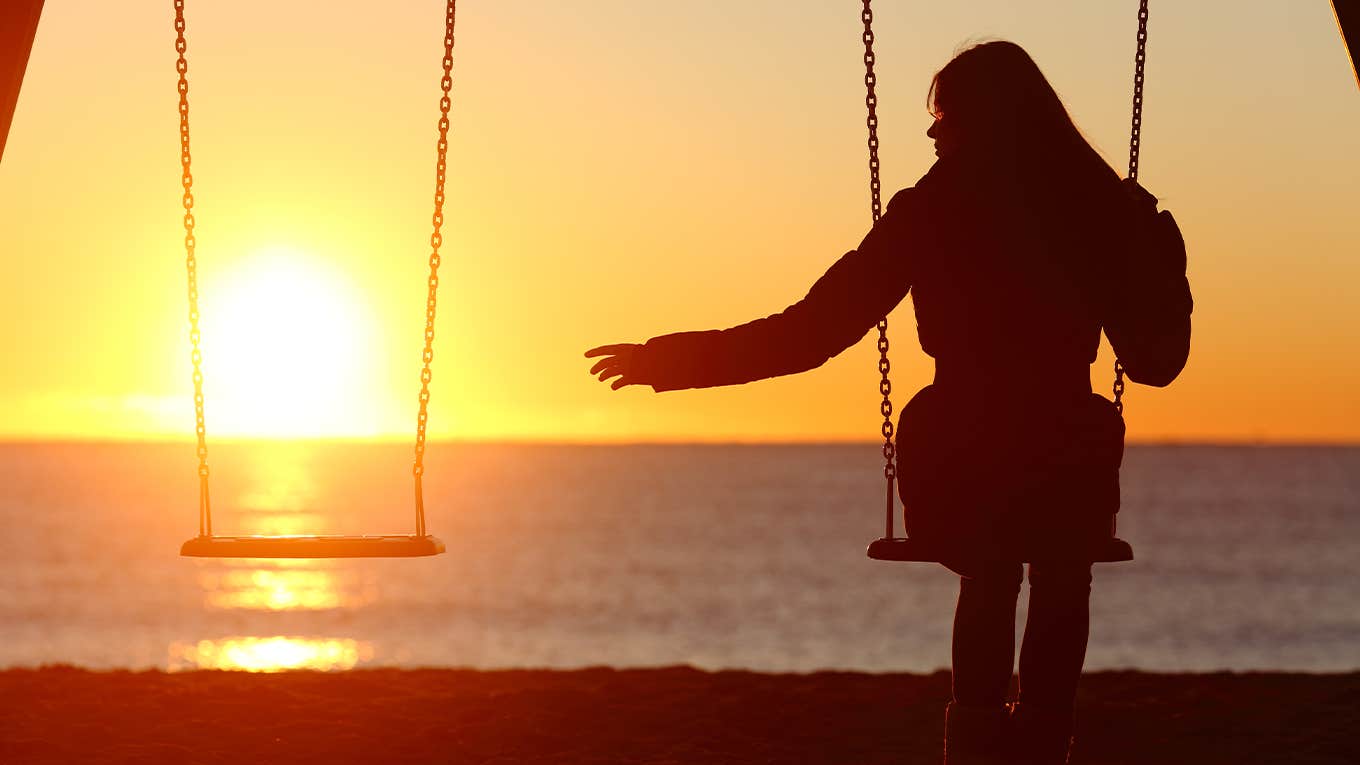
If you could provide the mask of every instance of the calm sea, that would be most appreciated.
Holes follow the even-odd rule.
[[[394,666],[541,667],[689,665],[801,671],[822,668],[925,671],[947,666],[956,579],[940,566],[870,562],[863,547],[882,527],[877,446],[595,446],[433,445],[427,491],[430,526],[449,551],[431,559],[310,561],[202,560],[178,558],[178,545],[197,531],[194,456],[184,445],[9,445],[0,445],[0,667],[71,663],[85,666],[181,669]],[[1097,566],[1088,668],[1353,670],[1360,666],[1360,448],[1193,447],[1131,447],[1126,458],[1121,535],[1135,545],[1136,562]],[[218,533],[406,533],[413,525],[408,446],[226,443],[211,450]]]

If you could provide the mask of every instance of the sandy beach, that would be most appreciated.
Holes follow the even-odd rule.
[[[848,673],[768,674],[734,671],[706,672],[684,667],[638,670],[589,669],[577,671],[363,670],[341,673],[99,672],[59,667],[0,672],[0,762],[335,763],[929,763],[938,762],[942,709],[948,694],[948,675]],[[1101,764],[1360,763],[1360,673],[1315,675],[1273,673],[1172,675],[1137,672],[1104,672],[1084,678],[1075,763]]]

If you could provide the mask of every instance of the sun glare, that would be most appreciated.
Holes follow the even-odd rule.
[[[205,295],[202,308],[204,368],[209,433],[222,435],[272,437],[357,436],[374,433],[372,381],[366,372],[375,351],[373,322],[362,299],[337,270],[325,262],[288,249],[275,248],[243,260],[222,281],[221,290]]]
[[[197,669],[240,670],[255,672],[275,672],[299,669],[328,671],[353,669],[357,664],[373,659],[374,652],[371,643],[349,639],[274,636],[270,637],[236,637],[217,640],[201,640],[196,643],[175,643],[170,646],[170,658],[167,669],[172,672]]]

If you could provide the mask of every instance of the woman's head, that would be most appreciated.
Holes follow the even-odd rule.
[[[1042,163],[1074,163],[1086,165],[1094,160],[1108,172],[1108,166],[1082,137],[1060,99],[1031,57],[1020,46],[1008,41],[992,41],[973,46],[956,55],[932,80],[928,96],[928,107],[937,120],[927,134],[936,139],[937,153],[944,157],[958,152],[986,155],[989,159],[1033,159]]]

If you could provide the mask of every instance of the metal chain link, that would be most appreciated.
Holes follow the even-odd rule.
[[[176,68],[178,79],[182,179],[182,202],[189,310],[192,371],[195,411],[198,466],[200,489],[200,536],[212,535],[209,494],[202,365],[200,339],[195,224],[192,182],[187,73],[184,0],[172,0],[175,13],[174,28],[176,32],[175,49],[177,53]]]
[[[877,224],[882,214],[881,193],[876,86],[873,21],[871,0],[863,0],[862,12],[865,76],[867,118],[871,203],[872,223]],[[879,408],[884,420],[880,429],[883,439],[884,475],[887,483],[886,498],[886,537],[891,538],[893,534],[895,467],[894,424],[892,420],[893,406],[891,400],[891,390],[888,329],[886,316],[877,323],[878,334],[877,347],[880,354],[878,369],[881,375],[879,390],[883,397]]]
[[[429,386],[432,376],[431,370],[437,301],[438,271],[441,261],[440,248],[442,244],[443,206],[445,199],[449,121],[451,97],[455,17],[455,0],[447,0],[441,86],[440,113],[438,128],[436,175],[432,221],[433,231],[430,238],[431,252],[429,259],[429,269],[425,327],[415,451],[413,470],[416,505],[417,536],[426,534],[422,485],[428,416]]]
[[[1148,0],[1140,0],[1138,15],[1138,23],[1131,125],[1128,178],[1135,181],[1138,179],[1141,137],[1143,98],[1145,75],[1148,11]],[[1125,389],[1124,368],[1121,362],[1116,358],[1114,367],[1115,377],[1112,388],[1114,405],[1118,413],[1122,415],[1124,410],[1122,398]]]
[[[1148,8],[1148,0],[1140,0],[1135,61],[1134,88],[1133,93],[1128,177],[1133,180],[1138,179],[1143,102],[1143,96],[1145,77],[1146,47],[1148,36],[1147,28],[1149,15]]]

